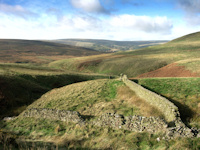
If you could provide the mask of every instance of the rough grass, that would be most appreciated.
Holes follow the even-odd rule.
[[[0,124],[0,128],[5,127],[3,128],[18,134],[14,138],[19,140],[25,140],[30,141],[28,140],[36,141],[51,142],[57,145],[60,145],[60,148],[67,149],[136,149],[140,150],[153,149],[161,150],[159,149],[167,149],[171,150],[180,149],[184,150],[191,149],[200,149],[200,139],[198,138],[188,139],[190,138],[180,138],[172,140],[162,140],[158,141],[163,135],[158,133],[156,134],[151,134],[144,132],[139,133],[122,130],[115,130],[110,128],[104,127],[99,127],[86,124],[85,126],[80,126],[73,123],[67,123],[56,121],[52,121],[44,119],[24,118],[19,118],[7,123],[6,125]],[[55,132],[55,130],[59,125],[60,130]]]
[[[196,58],[192,59],[188,59],[176,62],[180,65],[183,66],[185,66],[186,69],[191,71],[192,72],[197,74],[200,75],[200,66],[199,68],[200,64],[200,59],[199,58]]]
[[[97,80],[78,83],[67,86],[57,89],[55,89],[47,93],[40,98],[27,108],[50,108],[54,109],[67,110],[78,111],[81,115],[90,116],[98,116],[104,113],[114,113],[121,114],[127,116],[132,115],[155,116],[162,116],[154,107],[149,105],[135,95],[135,93],[125,86],[123,82],[116,80],[109,80],[103,79],[105,80]]]
[[[151,90],[166,97],[171,100],[174,104],[178,106],[180,111],[182,120],[192,127],[200,127],[200,110],[198,106],[199,106],[200,100],[200,87],[199,89],[200,82],[200,78],[150,78],[146,79],[139,79],[138,81],[141,85],[146,87]]]
[[[163,118],[163,116],[161,112],[156,108],[154,106],[150,105],[144,100],[140,98],[136,95],[136,93],[126,86],[123,86],[118,88],[118,96],[117,98],[128,104],[127,106],[123,106],[121,107],[128,108],[129,108],[129,110],[127,114],[124,115],[128,116],[136,114],[142,114],[140,115],[148,117],[152,116],[155,116]],[[129,107],[132,106],[134,107]]]

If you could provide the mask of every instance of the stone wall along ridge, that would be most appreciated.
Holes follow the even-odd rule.
[[[146,89],[140,85],[128,79],[126,75],[121,75],[120,79],[132,90],[141,98],[145,100],[145,101],[151,105],[155,106],[158,110],[162,112],[165,118],[165,119],[168,123],[175,124],[179,122],[179,123],[181,122],[180,115],[179,110],[178,112],[178,107],[176,106],[171,102],[167,99],[147,89]]]

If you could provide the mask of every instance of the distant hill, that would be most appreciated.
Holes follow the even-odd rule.
[[[77,56],[84,56],[100,54],[100,52],[95,51],[91,49],[87,48],[80,47],[67,45],[66,44],[62,44],[50,42],[41,41],[29,40],[18,40],[0,39],[0,62],[10,62],[25,63],[30,62],[45,63],[50,62],[54,60],[64,59],[65,58]]]
[[[94,72],[108,74],[112,74],[119,75],[120,73],[124,73],[131,77],[135,77],[139,75],[153,71],[168,65],[174,63],[178,66],[183,66],[182,68],[178,67],[174,67],[180,69],[176,71],[173,69],[174,74],[170,74],[170,77],[176,76],[186,77],[184,73],[178,73],[183,69],[187,70],[191,72],[191,74],[196,73],[192,76],[200,76],[200,39],[197,37],[200,37],[200,33],[198,32],[179,38],[167,43],[131,51],[121,52],[104,55],[98,55],[94,57],[82,57],[65,60],[56,61],[49,64],[52,66],[63,69],[67,69],[75,71],[90,72]],[[159,72],[160,76],[162,73],[162,77],[168,77],[168,75],[163,73]],[[158,76],[154,74],[154,77],[160,77]],[[188,76],[189,73],[185,74]],[[166,71],[165,71],[167,73],[171,73]]]
[[[163,43],[165,43],[168,41],[158,41],[160,40],[152,41],[117,41],[107,40],[89,39],[61,39],[59,40],[54,40],[53,42],[65,44],[76,46],[86,47],[89,48],[99,51],[106,52],[123,51],[130,50],[147,47],[149,46],[156,45]]]

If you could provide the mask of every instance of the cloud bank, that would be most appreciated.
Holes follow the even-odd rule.
[[[138,30],[149,33],[151,32],[166,33],[166,34],[171,32],[170,31],[173,26],[172,27],[172,22],[166,17],[153,17],[145,16],[127,15],[121,15],[117,16],[111,17],[110,24],[112,27],[125,28],[131,30]]]
[[[179,5],[177,6],[185,12],[185,20],[183,21],[177,17],[174,19],[169,18],[171,15],[153,15],[146,12],[143,13],[144,8],[150,5],[150,2],[146,2],[137,0],[116,0],[118,1],[110,0],[69,0],[60,2],[60,0],[56,0],[46,1],[41,4],[39,0],[32,1],[28,0],[22,0],[21,3],[16,3],[10,4],[11,0],[9,0],[9,3],[0,3],[0,38],[9,38],[32,39],[50,39],[73,38],[90,38],[118,40],[161,40],[172,39],[187,33],[190,32],[197,31],[200,27],[199,25],[200,21],[200,1],[194,0],[177,0],[173,2]],[[188,26],[186,26],[185,21],[191,24],[192,28],[188,29]],[[176,24],[176,18],[178,18],[179,24]],[[134,13],[135,10],[139,10],[139,13]],[[125,8],[130,9],[127,12]],[[143,9],[141,14],[140,9]],[[160,0],[154,0],[157,2]],[[109,11],[106,9],[110,8]]]
[[[83,11],[91,13],[108,13],[108,12],[101,4],[99,0],[70,0],[71,4],[76,8],[81,9]]]

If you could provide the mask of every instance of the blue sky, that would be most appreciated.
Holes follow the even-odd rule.
[[[200,0],[0,0],[0,38],[13,39],[59,39],[74,38],[99,39],[122,40],[170,40],[190,33],[200,31]]]

